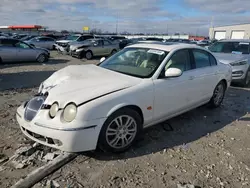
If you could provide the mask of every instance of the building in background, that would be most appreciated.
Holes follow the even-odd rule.
[[[211,27],[209,30],[209,38],[212,39],[220,40],[223,39],[250,39],[250,23],[248,24],[243,24],[231,25],[216,27]]]
[[[16,33],[33,33],[42,32],[46,31],[47,27],[39,25],[13,25],[9,26],[0,26],[0,30],[1,32]]]

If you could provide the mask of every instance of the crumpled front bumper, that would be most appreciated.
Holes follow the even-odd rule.
[[[101,128],[104,123],[106,118],[97,119],[89,121],[75,122],[81,124],[81,127],[73,128],[75,127],[69,128],[61,128],[50,126],[45,123],[41,123],[38,118],[35,117],[32,121],[29,122],[24,119],[24,113],[25,109],[22,105],[17,109],[16,118],[22,131],[26,136],[35,141],[44,145],[64,151],[69,152],[77,152],[95,150],[96,148]]]

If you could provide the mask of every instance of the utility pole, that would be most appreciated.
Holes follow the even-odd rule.
[[[116,24],[116,33],[118,36],[118,13],[117,11]]]
[[[210,25],[211,31],[211,33],[209,37],[211,37],[211,39],[214,39],[214,22],[213,24],[214,20],[214,16],[212,16]]]

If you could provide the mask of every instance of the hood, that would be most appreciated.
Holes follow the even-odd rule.
[[[237,62],[243,60],[248,59],[249,55],[247,54],[240,54],[224,53],[213,53],[214,56],[221,62],[225,64],[229,64],[235,62]]]
[[[141,82],[141,79],[139,78],[129,76],[119,73],[102,68],[95,65],[72,65],[58,71],[51,75],[48,79],[43,82],[43,86],[42,93],[48,92],[49,94],[46,100],[46,104],[51,104],[58,100],[60,107],[63,107],[70,102],[75,102],[73,103],[79,104],[92,99],[106,94],[112,92],[128,88],[136,85]]]

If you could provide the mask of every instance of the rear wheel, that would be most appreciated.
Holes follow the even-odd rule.
[[[225,83],[222,81],[220,82],[219,82],[215,88],[212,98],[211,98],[209,103],[211,107],[216,108],[220,106],[223,101],[225,95],[226,87]]]
[[[40,54],[37,59],[37,62],[42,63],[46,62],[48,59],[46,55],[44,54]]]
[[[103,151],[112,152],[122,152],[126,150],[132,145],[139,135],[142,129],[142,120],[139,114],[134,110],[128,108],[124,108],[120,110],[119,110],[114,113],[109,117],[108,118],[104,124],[100,133],[98,144],[99,148],[103,150]]]
[[[93,58],[93,53],[91,51],[87,51],[85,55],[86,59],[88,59],[89,60]]]

